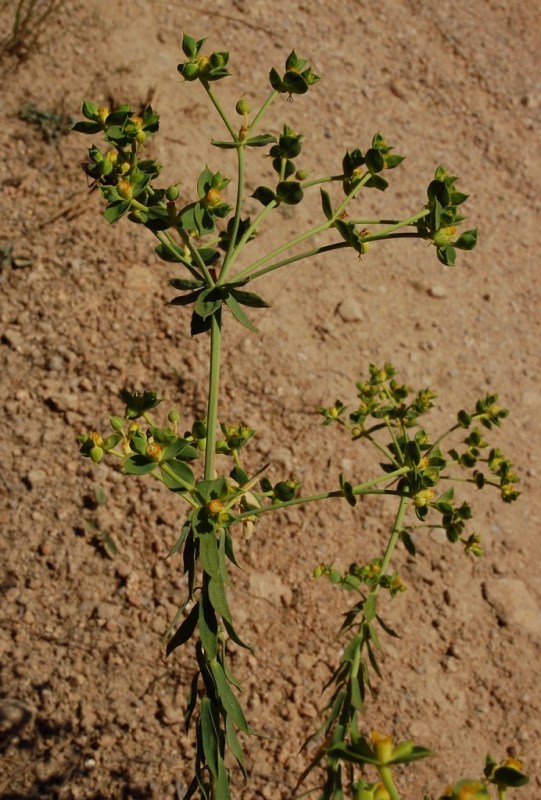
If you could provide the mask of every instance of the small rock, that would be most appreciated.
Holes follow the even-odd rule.
[[[441,299],[447,296],[448,292],[447,292],[446,288],[440,285],[436,285],[428,288],[427,293],[430,297],[437,299]]]
[[[33,709],[18,699],[12,698],[6,698],[0,704],[0,731],[3,736],[9,734],[14,735],[21,731],[30,721],[34,714]]]
[[[100,619],[105,620],[109,620],[115,617],[118,613],[118,609],[116,605],[112,603],[104,602],[99,602],[96,608],[97,615]]]
[[[30,489],[34,488],[38,485],[42,484],[46,481],[47,477],[47,472],[42,469],[36,469],[29,472],[26,477],[26,482]]]
[[[9,345],[13,350],[20,352],[24,341],[24,337],[22,333],[18,330],[14,328],[8,328],[4,333],[2,337],[3,341]]]
[[[137,264],[130,267],[125,273],[124,286],[126,290],[139,294],[139,293],[153,289],[156,283],[155,273],[147,267],[146,267]]]
[[[393,78],[390,82],[389,87],[391,92],[397,97],[401,99],[406,99],[408,94],[407,87],[405,83],[401,79],[397,78]]]
[[[336,307],[336,312],[344,323],[362,322],[365,316],[363,306],[357,301],[351,297],[347,297]]]
[[[292,592],[290,588],[283,583],[279,576],[270,571],[256,573],[251,573],[249,580],[249,592],[254,596],[268,601],[274,605],[279,605],[281,601],[286,605],[290,604],[292,600]]]
[[[497,578],[488,583],[483,584],[482,589],[485,600],[491,605],[499,619],[504,625],[522,630],[527,633],[541,638],[541,609],[533,596],[524,582],[518,579],[510,578]]]

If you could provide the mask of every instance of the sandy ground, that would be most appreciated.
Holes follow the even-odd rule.
[[[533,2],[399,0],[292,3],[260,0],[189,4],[156,0],[68,0],[25,60],[2,58],[0,182],[2,481],[0,664],[1,798],[8,799],[178,798],[188,776],[193,743],[183,735],[182,714],[191,671],[190,655],[178,652],[166,661],[160,639],[185,592],[180,560],[164,558],[177,536],[182,511],[165,490],[79,458],[77,438],[82,431],[105,428],[109,414],[122,412],[121,388],[154,388],[189,419],[205,410],[207,338],[190,339],[185,313],[167,306],[172,267],[157,260],[149,235],[124,221],[111,229],[101,217],[98,193],[89,193],[80,167],[90,140],[65,131],[85,97],[103,103],[152,104],[162,115],[162,129],[151,151],[165,166],[164,181],[180,181],[189,191],[204,163],[231,175],[232,156],[205,143],[221,129],[196,86],[181,86],[176,72],[183,30],[211,40],[212,49],[230,50],[234,77],[219,84],[219,95],[230,108],[243,90],[254,103],[264,95],[269,66],[280,66],[293,46],[325,79],[306,97],[276,104],[268,123],[274,133],[286,122],[306,136],[302,165],[319,173],[336,170],[346,148],[366,147],[377,129],[408,158],[392,176],[392,190],[363,194],[362,215],[394,216],[417,211],[436,164],[444,163],[471,195],[466,212],[480,231],[479,248],[446,270],[422,242],[375,245],[361,261],[344,251],[267,276],[256,287],[273,305],[257,315],[258,337],[226,320],[222,418],[243,421],[259,431],[249,459],[254,470],[270,459],[273,478],[296,476],[308,491],[334,486],[341,469],[361,480],[369,476],[373,461],[338,431],[321,427],[317,406],[355,399],[355,385],[371,363],[393,362],[403,382],[437,391],[436,420],[448,425],[458,409],[495,390],[512,412],[497,440],[521,472],[521,499],[508,507],[486,492],[475,498],[475,529],[483,535],[485,558],[474,561],[433,534],[419,538],[416,561],[399,552],[396,565],[409,589],[388,605],[387,619],[403,636],[385,645],[384,680],[367,708],[366,725],[430,746],[438,756],[399,774],[404,798],[436,797],[450,780],[480,773],[486,753],[522,755],[533,781],[519,796],[534,800],[539,790],[541,695],[537,676],[541,638],[540,519],[535,487],[539,474],[540,332],[538,260],[541,9]],[[249,722],[269,738],[247,742],[250,784],[234,788],[241,800],[289,798],[306,759],[298,747],[315,726],[323,687],[344,646],[335,634],[351,598],[309,575],[319,561],[365,561],[381,552],[393,509],[375,498],[353,511],[343,504],[289,511],[261,525],[249,543],[239,542],[232,603],[241,633],[255,646],[255,655],[233,655]],[[276,215],[276,224],[256,247],[272,244],[320,219],[318,200]],[[249,187],[269,179],[270,166],[255,153],[250,162]],[[48,115],[48,130],[28,121],[28,104]],[[109,559],[103,545],[105,531],[118,551]],[[95,504],[98,489],[107,503]]]

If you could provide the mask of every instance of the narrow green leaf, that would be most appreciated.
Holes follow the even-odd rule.
[[[206,764],[216,780],[218,776],[219,740],[213,717],[211,702],[208,697],[203,697],[201,701],[199,722],[200,721],[201,738]]]
[[[227,599],[224,583],[220,575],[218,577],[210,579],[208,587],[209,599],[215,611],[221,615],[222,619],[232,623],[232,618]]]
[[[349,688],[350,692],[350,702],[352,707],[361,713],[363,709],[363,702],[358,677],[354,676],[351,680]]]
[[[191,638],[196,628],[199,612],[199,601],[193,607],[188,615],[177,630],[173,635],[167,644],[166,649],[166,654],[167,656],[177,648],[182,645]]]
[[[252,147],[262,147],[272,143],[276,142],[276,138],[270,134],[261,134],[250,138],[243,143],[246,145]]]
[[[251,292],[234,289],[230,289],[230,293],[240,304],[255,308],[267,308],[271,305],[265,301],[265,300],[255,293]]]
[[[191,528],[191,525],[189,521],[186,521],[183,525],[179,536],[176,542],[169,552],[166,558],[169,558],[180,550]]]
[[[220,563],[218,551],[218,546],[215,534],[213,531],[203,534],[198,536],[200,558],[203,569],[211,578],[221,579],[220,568]]]
[[[226,631],[230,639],[238,646],[248,650],[253,653],[255,652],[253,648],[242,640],[237,633],[232,623],[225,618],[223,618],[223,624]]]
[[[401,638],[399,634],[394,631],[389,625],[387,625],[379,615],[374,615],[378,623],[386,633],[390,636],[394,638]]]
[[[377,605],[377,596],[375,592],[371,592],[366,599],[363,605],[363,611],[366,622],[370,622],[374,619]]]
[[[357,503],[357,499],[353,492],[353,488],[351,483],[345,480],[342,472],[339,476],[340,487],[344,496],[344,497],[350,506],[355,507]]]
[[[202,594],[199,604],[199,615],[198,619],[199,625],[199,632],[202,645],[205,651],[205,654],[208,659],[215,659],[217,654],[217,639],[218,627],[215,612],[206,596]]]
[[[253,332],[258,333],[257,328],[253,324],[233,295],[229,294],[225,299],[226,304],[238,322]]]
[[[243,712],[239,702],[233,693],[230,687],[224,672],[221,666],[217,660],[214,659],[210,661],[210,667],[218,695],[225,710],[231,717],[234,724],[245,733],[249,735],[249,728]]]
[[[197,695],[198,686],[199,672],[196,672],[193,677],[191,682],[187,700],[186,709],[184,718],[186,734],[188,733],[191,719],[197,702],[198,693]]]
[[[218,755],[218,776],[216,788],[216,798],[220,800],[231,800],[228,772],[220,755]]]
[[[169,284],[175,289],[184,290],[200,289],[203,285],[203,281],[199,280],[185,279],[173,278],[169,280]]]
[[[242,146],[241,142],[228,141],[224,141],[212,139],[209,141],[212,145],[220,149],[237,149]]]
[[[370,645],[367,641],[367,650],[369,658],[370,663],[373,669],[380,678],[382,678],[382,674],[378,663],[375,654],[370,646]]]
[[[417,552],[415,544],[411,536],[408,532],[404,530],[405,531],[401,531],[400,536],[406,550],[411,556],[415,557]]]
[[[324,215],[327,219],[331,219],[333,216],[333,212],[332,205],[329,193],[322,189],[320,189],[322,207]]]
[[[235,758],[246,782],[248,776],[245,768],[243,752],[241,747],[233,725],[231,721],[231,718],[228,714],[225,721],[225,728],[227,748]]]
[[[89,134],[93,135],[100,132],[102,130],[102,126],[100,122],[85,121],[81,121],[76,123],[72,126],[72,130],[84,134]]]

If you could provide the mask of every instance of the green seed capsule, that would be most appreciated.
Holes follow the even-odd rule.
[[[90,450],[90,458],[95,464],[99,464],[103,457],[104,452],[102,448],[96,445]]]
[[[199,67],[197,63],[189,62],[183,65],[182,74],[183,78],[188,81],[192,81],[196,80],[199,76]]]
[[[235,108],[237,113],[242,116],[246,115],[250,113],[251,109],[249,102],[242,96],[237,103]]]
[[[177,184],[173,184],[168,187],[166,191],[166,196],[167,200],[172,202],[178,199],[180,192]]]

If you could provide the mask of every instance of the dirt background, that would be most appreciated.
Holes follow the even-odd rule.
[[[416,387],[431,386],[438,394],[436,421],[448,425],[458,409],[495,390],[513,413],[496,439],[522,475],[520,501],[503,508],[495,493],[479,495],[474,529],[484,536],[485,557],[473,561],[435,535],[419,535],[416,561],[399,552],[396,565],[409,588],[384,610],[386,618],[404,637],[385,644],[385,681],[367,707],[366,726],[414,739],[436,751],[438,757],[400,772],[404,799],[439,793],[448,781],[479,774],[486,755],[522,754],[533,781],[519,796],[533,800],[539,796],[541,594],[538,492],[540,427],[539,161],[541,9],[536,2],[398,0],[295,3],[259,0],[189,4],[156,0],[68,0],[24,58],[2,57],[0,193],[2,410],[0,675],[1,797],[5,799],[181,798],[194,750],[180,723],[192,665],[187,651],[164,660],[161,637],[185,591],[179,558],[164,559],[176,538],[182,512],[166,491],[143,479],[125,479],[111,467],[94,468],[77,454],[79,432],[106,428],[108,414],[122,412],[121,388],[156,389],[169,405],[179,404],[187,420],[204,412],[208,341],[189,338],[186,313],[166,306],[173,268],[157,259],[148,233],[124,222],[111,229],[103,220],[98,193],[89,194],[81,167],[90,139],[62,133],[62,119],[77,118],[82,99],[141,107],[150,97],[163,122],[151,152],[165,165],[164,182],[179,181],[188,196],[204,163],[233,175],[231,155],[205,144],[222,130],[197,86],[181,86],[176,72],[183,30],[232,52],[232,77],[217,87],[229,109],[243,90],[254,105],[265,96],[268,69],[295,48],[325,78],[308,96],[277,102],[267,122],[274,133],[286,122],[307,136],[300,165],[320,173],[337,171],[345,148],[366,147],[377,129],[407,157],[387,193],[362,194],[358,213],[391,216],[417,212],[438,162],[460,176],[470,220],[481,229],[479,248],[446,270],[422,242],[375,245],[362,261],[345,251],[273,274],[255,286],[273,305],[257,315],[259,337],[226,320],[222,419],[245,422],[260,431],[247,460],[254,469],[271,459],[271,478],[298,477],[307,491],[335,486],[340,469],[359,480],[371,476],[373,458],[319,421],[317,406],[355,399],[354,385],[372,362],[392,361],[401,379]],[[247,743],[251,782],[234,790],[241,800],[289,798],[306,761],[298,747],[316,724],[322,688],[341,654],[335,631],[352,598],[309,576],[319,561],[362,562],[381,553],[393,507],[372,499],[354,511],[340,504],[291,511],[261,523],[251,542],[236,545],[243,571],[236,574],[232,602],[241,634],[256,647],[255,658],[241,651],[232,657],[250,722],[269,737]],[[254,251],[320,219],[316,197],[299,208],[276,212],[273,229],[253,245]],[[253,188],[270,177],[269,164],[254,153],[247,183]],[[49,133],[19,116],[28,104],[48,115]],[[117,556],[108,559],[102,543],[105,531],[117,545]],[[98,487],[108,502],[95,505]],[[12,7],[0,18],[5,29]]]

